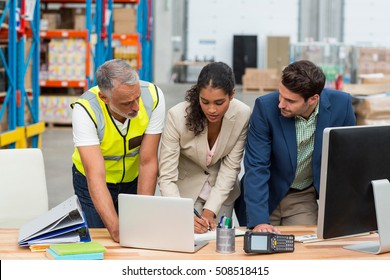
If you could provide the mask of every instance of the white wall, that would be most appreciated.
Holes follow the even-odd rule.
[[[189,4],[188,15],[188,31],[184,34],[188,39],[188,59],[195,60],[195,55],[200,59],[213,57],[217,60],[223,60],[232,66],[233,40],[233,35],[258,35],[258,67],[264,66],[266,53],[265,46],[265,40],[268,35],[289,35],[291,44],[297,42],[298,34],[299,0],[187,0]],[[390,0],[344,0],[343,43],[356,45],[362,43],[375,46],[383,46],[390,47]],[[154,37],[154,80],[158,82],[169,82],[173,63],[177,60],[178,55],[172,54],[172,35],[172,28],[182,20],[178,15],[178,11],[174,9],[176,2],[186,0],[155,0]]]
[[[390,1],[386,0],[345,0],[344,13],[344,43],[349,44],[366,44],[376,46],[385,46],[390,47],[390,33],[389,29],[390,25]]]
[[[267,36],[290,36],[290,42],[296,42],[298,35],[298,0],[189,0],[188,16],[187,49],[187,59],[194,60],[197,56],[200,60],[213,58],[216,60],[223,61],[232,66],[233,52],[233,35],[258,35],[258,67],[264,67],[266,62],[266,57],[265,48]]]
[[[162,0],[158,1],[154,1],[154,8],[153,43],[153,80],[156,84],[169,82],[170,78],[172,65],[172,49],[171,45],[172,31],[172,17],[171,0]]]

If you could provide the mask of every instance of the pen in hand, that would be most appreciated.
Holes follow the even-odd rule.
[[[208,221],[200,215],[198,211],[194,208],[194,214],[199,218],[203,220],[207,223],[208,228],[209,232],[211,229]]]

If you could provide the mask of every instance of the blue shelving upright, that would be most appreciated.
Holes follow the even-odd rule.
[[[141,47],[141,64],[142,66],[139,72],[140,79],[147,81],[153,81],[153,66],[152,62],[153,42],[153,33],[152,22],[151,18],[153,17],[152,10],[153,0],[140,0],[139,2],[137,16],[137,30],[139,34]]]
[[[104,53],[104,49],[105,45],[104,40],[102,37],[103,21],[103,11],[105,8],[103,5],[103,0],[96,0],[96,11],[94,19],[94,27],[95,25],[94,31],[96,34],[96,42],[94,56],[94,62],[95,72],[97,68],[98,67],[102,64],[103,64],[105,60]],[[96,82],[96,78],[94,83],[95,84]]]
[[[96,0],[96,11],[94,21],[95,31],[97,35],[97,40],[94,55],[94,71],[106,61],[113,58],[113,50],[112,46],[113,32],[113,11],[114,13],[113,4],[114,0]],[[151,22],[152,1],[150,0],[139,0],[137,8],[137,30],[139,35],[139,39],[141,47],[141,67],[139,70],[140,78],[148,81],[152,81],[152,44],[153,46]],[[105,9],[110,15],[106,28],[104,25],[103,16],[105,13]],[[138,1],[129,1],[134,3]]]
[[[40,0],[36,0],[35,7],[33,13],[33,20],[29,21],[32,41],[31,48],[25,62],[25,42],[27,35],[27,21],[25,18],[26,5],[25,0],[9,0],[6,4],[3,14],[0,19],[0,24],[4,22],[6,14],[8,17],[8,53],[7,58],[1,50],[0,55],[8,80],[8,86],[0,112],[0,120],[2,120],[7,109],[8,126],[8,130],[1,133],[1,145],[8,146],[8,148],[13,148],[17,147],[16,143],[21,143],[19,147],[26,147],[26,140],[19,140],[26,137],[25,129],[26,125],[25,120],[25,105],[31,113],[31,126],[39,122],[39,45]],[[32,78],[31,103],[25,87],[25,76],[30,62],[32,69]],[[35,127],[28,132],[32,132],[32,147],[38,147],[39,135],[34,134]]]
[[[27,35],[24,29],[17,40],[17,60],[24,63],[17,63],[17,91],[19,96],[20,102],[17,101],[17,126],[23,127],[27,125],[25,122],[25,107],[26,105],[31,115],[31,124],[35,124],[39,123],[39,97],[40,93],[39,80],[39,66],[40,62],[39,60],[40,38],[39,34],[40,30],[40,1],[37,0],[33,14],[33,18],[30,22],[31,34],[31,47],[25,61],[25,44]],[[31,62],[32,70],[32,77],[31,102],[25,87],[25,82],[27,70]],[[31,137],[32,139],[32,147],[38,147],[38,143],[39,135],[35,135]],[[19,0],[19,6],[21,8],[22,2],[26,0]]]
[[[0,119],[1,121],[6,114],[4,113],[8,110],[7,114],[8,116],[8,129],[12,130],[16,129],[16,63],[12,63],[16,61],[17,53],[16,44],[17,40],[16,31],[16,16],[17,0],[11,0],[6,3],[3,14],[0,20],[1,25],[4,23],[5,17],[8,13],[8,53],[7,58],[1,49],[0,52],[0,56],[5,69],[5,74],[8,79],[8,86],[0,112]],[[2,32],[6,32],[3,29]]]

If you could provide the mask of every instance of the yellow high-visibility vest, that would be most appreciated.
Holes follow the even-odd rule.
[[[99,90],[98,86],[93,87],[81,95],[72,105],[77,104],[81,105],[87,112],[95,124],[100,142],[100,147],[104,158],[106,173],[106,183],[115,183],[130,182],[137,178],[139,171],[139,154],[141,141],[150,119],[152,112],[158,103],[157,87],[151,83],[140,81],[141,89],[141,97],[139,103],[139,111],[137,117],[130,120],[126,135],[122,135],[117,128],[109,112],[105,103],[98,97]],[[77,147],[76,147],[72,156],[72,160],[77,170],[85,176],[86,174]]]

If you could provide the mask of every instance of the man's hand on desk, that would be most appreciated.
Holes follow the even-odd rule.
[[[253,230],[255,232],[273,232],[278,234],[282,234],[281,233],[277,227],[267,224],[260,224],[256,226]]]
[[[119,223],[114,223],[114,225],[111,225],[109,228],[108,226],[106,227],[110,235],[113,240],[114,241],[118,243],[119,243],[120,236],[119,235]]]

